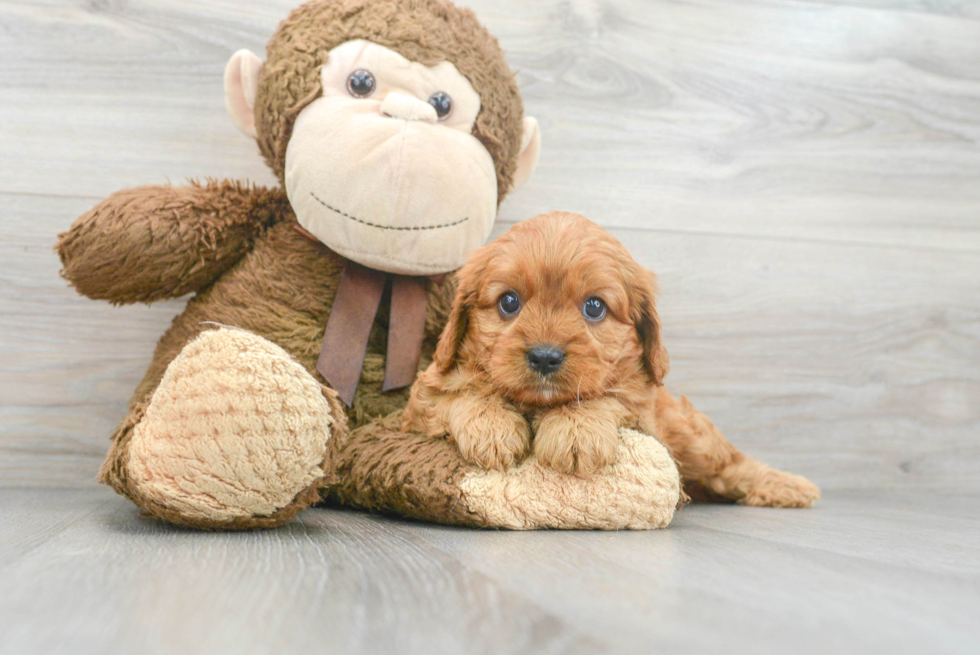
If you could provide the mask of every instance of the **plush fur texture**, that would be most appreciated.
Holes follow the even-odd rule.
[[[466,505],[476,512],[485,524],[515,529],[559,528],[564,529],[655,529],[668,527],[676,508],[685,501],[678,472],[669,452],[660,442],[634,430],[619,429],[615,462],[588,480],[559,473],[532,456],[516,467],[507,471],[489,470],[468,473],[459,484]]]
[[[172,521],[188,523],[190,519],[155,502],[138,490],[130,475],[130,442],[141,421],[152,415],[153,395],[171,362],[203,332],[224,325],[240,328],[279,346],[321,384],[315,365],[339,278],[347,260],[301,234],[284,191],[227,181],[211,181],[183,187],[155,186],[119,191],[76,221],[69,231],[59,236],[57,250],[63,264],[62,275],[82,294],[116,304],[153,301],[196,293],[160,340],[147,373],[130,402],[130,411],[115,432],[100,478],[150,513]],[[482,108],[473,131],[494,157],[500,183],[498,200],[505,198],[520,147],[522,107],[516,85],[496,41],[480,26],[472,12],[438,0],[315,0],[294,10],[271,38],[256,100],[259,147],[280,179],[292,122],[304,103],[318,94],[317,68],[331,47],[349,39],[369,38],[426,65],[451,59],[481,95]],[[370,340],[357,395],[345,416],[351,429],[404,408],[408,390],[381,391],[387,335],[388,306],[384,298]],[[452,275],[428,284],[426,332],[421,365],[428,365],[455,289]],[[207,521],[194,519],[196,527],[208,527]]]
[[[480,97],[482,106],[472,133],[487,148],[497,167],[498,204],[511,188],[521,143],[523,108],[518,88],[497,41],[479,22],[473,12],[442,0],[314,0],[294,10],[267,44],[267,55],[256,97],[255,114],[260,148],[269,165],[282,182],[284,178],[284,158],[293,123],[301,110],[320,95],[319,69],[331,49],[349,40],[365,39],[389,48],[410,60],[430,66],[448,60],[469,80]]]
[[[346,430],[333,415],[336,399],[280,347],[247,331],[222,328],[202,333],[171,362],[142,419],[136,425],[129,447],[129,479],[133,488],[157,507],[165,508],[190,521],[236,524],[256,516],[284,518],[284,508],[296,508],[296,497],[315,498],[304,491],[322,486],[327,441]]]
[[[76,220],[69,231],[59,236],[57,250],[63,265],[62,275],[83,295],[115,304],[149,302],[178,297],[207,287],[239,260],[270,225],[282,220],[291,210],[283,192],[232,181],[208,181],[181,187],[163,186],[143,187],[119,191]]]
[[[330,441],[332,468],[327,485],[329,502],[398,514],[419,519],[473,526],[524,530],[548,528],[570,529],[641,530],[667,527],[683,498],[678,471],[667,450],[658,441],[629,430],[620,431],[617,464],[590,480],[559,474],[529,458],[520,466],[503,471],[486,471],[465,461],[452,443],[441,437],[398,430],[402,413],[398,412],[353,431],[349,437]]]
[[[417,380],[404,416],[404,427],[453,439],[465,460],[488,469],[507,469],[533,451],[536,461],[560,472],[590,478],[616,461],[618,430],[625,426],[658,438],[670,447],[686,479],[719,495],[751,504],[806,507],[820,497],[817,488],[803,478],[776,471],[741,454],[685,400],[681,406],[661,387],[669,362],[661,341],[653,275],[641,268],[615,238],[582,216],[554,211],[517,225],[499,239],[476,252],[459,272],[458,295],[432,364]],[[533,347],[552,347],[564,357],[559,367],[548,375],[532,368],[529,357]],[[603,317],[591,321],[582,311],[588,299],[599,299],[605,308]],[[498,304],[504,294],[517,294],[520,310],[507,314]]]
[[[314,377],[323,382],[315,369],[324,330],[341,272],[347,261],[300,233],[291,214],[284,213],[276,224],[264,231],[238,263],[212,281],[193,298],[160,340],[149,368],[130,403],[132,413],[145,405],[160,382],[170,362],[201,333],[224,325],[243,329],[279,345]],[[387,307],[383,301],[370,338],[360,384],[352,406],[346,412],[350,427],[357,427],[402,408],[407,400],[407,389],[381,392],[384,375],[384,354],[387,343]],[[455,286],[453,276],[447,276],[441,283],[429,282],[427,296],[427,335],[423,347],[423,364],[429,363],[439,333],[448,313]],[[132,435],[132,417],[128,417],[118,428],[100,479],[123,491],[127,463],[117,455]],[[172,223],[151,224],[150,234],[168,234],[172,243],[180,244],[179,233],[174,234],[181,223],[195,215],[180,214]],[[206,215],[194,217],[203,222],[210,218]],[[74,270],[82,268],[76,258]],[[112,197],[102,205],[111,205]]]

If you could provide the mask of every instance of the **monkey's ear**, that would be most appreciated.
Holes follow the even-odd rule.
[[[257,56],[248,50],[242,49],[233,54],[225,68],[224,79],[224,90],[227,111],[237,128],[247,135],[253,138],[257,137],[254,112],[254,107],[259,78],[263,64],[262,60]]]
[[[511,190],[515,190],[521,186],[530,178],[536,167],[540,151],[540,132],[537,120],[530,116],[523,118],[522,129],[521,151],[518,157],[517,166],[513,179],[513,184]]]

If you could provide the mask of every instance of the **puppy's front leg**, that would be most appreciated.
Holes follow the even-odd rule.
[[[522,415],[518,413],[497,396],[482,397],[468,394],[460,394],[452,397],[444,408],[449,435],[455,441],[463,458],[473,464],[489,469],[505,469],[524,458],[530,449],[530,427]]]
[[[578,403],[573,403],[548,410],[535,417],[533,423],[535,433],[533,445],[535,455],[541,463],[560,472],[586,478],[592,477],[597,471],[615,461],[619,428],[626,410],[616,399],[602,398]]]

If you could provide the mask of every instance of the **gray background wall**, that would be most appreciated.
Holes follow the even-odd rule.
[[[612,230],[662,281],[661,313],[673,365],[668,386],[691,397],[739,446],[772,463],[808,475],[826,488],[980,489],[980,255],[980,5],[966,2],[789,2],[491,1],[469,2],[506,49],[531,113],[542,122],[543,151],[536,177],[502,205],[497,233],[519,220],[553,208],[580,212]],[[194,2],[33,0],[0,5],[0,486],[92,486],[110,434],[164,329],[183,302],[116,308],[77,297],[59,277],[54,238],[99,199],[123,187],[211,176],[274,183],[252,143],[234,129],[223,108],[221,72],[229,54],[244,46],[257,52],[295,0]]]

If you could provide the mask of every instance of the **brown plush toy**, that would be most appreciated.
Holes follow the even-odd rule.
[[[268,189],[227,181],[137,188],[116,193],[77,220],[57,245],[66,279],[83,295],[116,303],[147,302],[195,294],[159,342],[151,364],[114,436],[100,478],[152,516],[181,525],[212,529],[272,528],[291,519],[299,510],[321,499],[436,521],[479,526],[627,528],[664,527],[682,495],[676,465],[657,440],[624,431],[617,464],[589,481],[548,471],[530,462],[506,472],[485,472],[463,461],[451,441],[399,433],[399,417],[416,371],[427,366],[451,307],[456,282],[450,274],[489,234],[500,200],[532,174],[539,148],[538,123],[523,115],[521,98],[499,46],[470,12],[442,0],[314,0],[293,11],[268,42],[266,62],[244,50],[232,56],[225,73],[226,106],[239,129],[253,137],[283,188]]]

